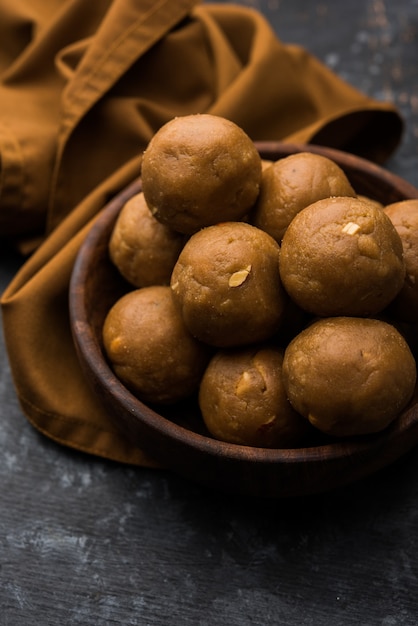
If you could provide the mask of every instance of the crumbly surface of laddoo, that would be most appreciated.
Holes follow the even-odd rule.
[[[286,349],[283,364],[283,378],[287,395],[294,409],[308,419],[316,428],[325,433],[337,436],[361,435],[381,431],[395,419],[411,398],[414,391],[416,379],[416,366],[414,358],[404,338],[391,324],[375,319],[346,317],[324,318],[314,323],[293,339]]]
[[[308,422],[294,411],[287,399],[282,377],[283,350],[272,346],[261,346],[252,348],[242,348],[218,351],[212,358],[202,379],[199,392],[199,404],[204,421],[210,433],[217,439],[231,443],[260,447],[281,447],[298,446],[308,430]]]
[[[135,287],[142,287],[154,285],[169,285],[171,274],[180,252],[186,240],[185,236],[174,231],[154,218],[146,203],[143,193],[140,192],[127,201],[121,210],[115,223],[109,243],[110,258],[124,278]]]
[[[410,199],[388,205],[383,209],[394,225],[401,239],[403,247],[406,270],[405,281],[400,292],[390,306],[391,312],[398,320],[409,323],[414,323],[418,322],[418,199]]]
[[[357,195],[358,199],[368,202],[375,205],[376,207],[377,208],[382,209],[384,208],[384,204],[378,200],[375,199],[363,194],[359,194]]]
[[[103,338],[105,350],[115,373],[124,384],[144,402],[170,404],[188,396],[196,390],[209,358],[207,348],[192,337],[186,328],[173,302],[170,288],[166,286],[152,286],[132,291],[121,297],[110,310],[106,317],[103,329]]]
[[[173,295],[186,325],[192,334],[200,340],[217,347],[228,347],[253,343],[267,339],[279,328],[285,308],[287,298],[281,284],[279,267],[280,251],[279,245],[266,233],[248,224],[241,222],[227,222],[208,227],[193,235],[185,245],[174,268],[171,280]]]
[[[302,152],[290,155],[274,162],[270,167],[263,170],[259,196],[250,217],[251,223],[267,232],[280,243],[288,226],[297,213],[307,206],[318,200],[333,196],[357,196],[342,167],[325,156],[307,152]]]
[[[344,315],[363,316],[374,315],[382,311],[395,297],[403,285],[405,274],[405,265],[401,240],[389,217],[371,203],[349,197],[336,197],[321,200],[303,209],[291,222],[282,241],[280,267],[282,282],[291,298],[303,309],[320,316]]]
[[[198,114],[177,117],[167,123],[154,135],[144,153],[141,171],[143,190],[148,206],[155,217],[175,230],[190,235],[203,227],[223,221],[239,220],[245,217],[258,196],[261,178],[261,158],[252,140],[238,125],[224,118],[208,114]]]

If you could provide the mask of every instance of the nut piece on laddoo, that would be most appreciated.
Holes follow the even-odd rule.
[[[403,285],[405,274],[405,265],[401,240],[389,217],[372,203],[349,197],[337,197],[320,200],[305,208],[293,219],[284,236],[281,247],[280,270],[283,285],[292,299],[304,310],[319,316],[345,315],[360,316],[374,315],[382,311],[395,297]]]
[[[306,420],[294,411],[287,399],[282,380],[283,350],[271,346],[249,347],[218,351],[212,358],[202,379],[199,392],[199,404],[203,419],[209,431],[215,438],[226,442],[257,447],[296,447],[306,435],[310,426]]]
[[[109,360],[116,375],[141,401],[160,404],[170,404],[187,397],[197,390],[202,375],[209,359],[208,349],[189,334],[173,302],[170,286],[151,286],[129,292],[120,298],[109,311],[105,320],[103,330],[104,346]]]
[[[350,317],[324,318],[314,323],[295,337],[285,350],[283,365],[283,378],[287,396],[294,409],[309,420],[314,427],[327,434],[344,437],[378,432],[386,427],[396,418],[412,397],[416,380],[416,364],[407,342],[393,326],[380,320]]]
[[[201,228],[223,221],[242,220],[247,214],[258,196],[261,177],[261,158],[253,142],[241,128],[231,121],[221,117],[208,114],[196,114],[173,118],[158,130],[144,152],[141,173],[143,190],[148,206],[155,217],[175,230],[187,234],[192,234]]]
[[[156,220],[151,213],[145,201],[144,195],[141,191],[128,200],[121,210],[114,226],[109,243],[109,250],[110,258],[121,274],[129,283],[136,287],[142,287],[156,285],[169,285],[171,274],[180,252],[186,240],[185,236],[174,231]]]
[[[309,152],[302,152],[290,155],[275,162],[268,168],[263,171],[262,176],[259,196],[250,217],[251,223],[265,231],[280,243],[289,224],[298,212],[307,206],[318,200],[333,196],[357,196],[345,173],[339,165],[327,157]]]
[[[401,290],[394,300],[390,305],[390,313],[394,315],[398,321],[410,323],[414,323],[418,322],[418,199],[411,199],[398,202],[388,205],[384,208],[384,212],[388,215],[395,227],[401,239],[403,246],[406,269],[406,274],[405,281]]]
[[[228,347],[254,343],[268,339],[279,329],[288,297],[281,285],[279,267],[280,249],[278,244],[266,233],[244,222],[228,222],[208,227],[193,235],[185,245],[173,270],[171,281],[172,292],[186,326],[195,337],[202,341],[217,347]]]

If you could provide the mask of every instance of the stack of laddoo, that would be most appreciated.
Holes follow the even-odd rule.
[[[170,405],[193,396],[209,436],[239,445],[276,448],[300,447],[314,440],[316,434],[340,438],[375,433],[387,428],[412,399],[416,382],[416,361],[403,327],[418,323],[418,200],[405,200],[387,206],[356,192],[342,168],[330,158],[306,149],[272,162],[262,160],[254,142],[236,123],[216,115],[198,114],[173,118],[153,136],[143,155],[141,175],[142,190],[124,205],[114,226],[108,248],[111,260],[131,287],[108,312],[103,329],[104,349],[117,377],[142,401],[154,405]]]

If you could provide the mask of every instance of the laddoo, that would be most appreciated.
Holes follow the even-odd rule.
[[[317,320],[295,337],[286,348],[283,363],[283,380],[287,396],[294,409],[310,421],[312,425],[326,434],[341,437],[379,432],[390,424],[407,404],[413,395],[416,379],[416,367],[415,360],[405,339],[391,324],[377,319],[349,317],[336,317]]]
[[[297,213],[307,206],[318,200],[333,196],[356,196],[356,193],[342,168],[331,159],[322,155],[308,152],[299,152],[277,160],[270,167],[263,170],[260,188],[260,192],[250,218],[251,223],[268,233],[280,243],[288,226]]]
[[[282,378],[283,349],[272,346],[258,346],[220,350],[214,354],[203,376],[199,391],[199,404],[203,419],[211,435],[219,440],[242,445],[271,448],[276,447],[280,448],[293,447],[301,444],[308,431],[308,422],[292,408],[287,398]]]
[[[390,312],[400,321],[410,323],[414,323],[418,322],[418,199],[409,199],[390,204],[385,207],[384,211],[392,221],[401,239],[403,247],[406,270],[406,274],[404,283],[400,291],[394,300],[390,305]]]
[[[130,291],[117,300],[106,316],[103,328],[103,343],[109,361],[117,377],[142,401],[157,404],[171,404],[189,396],[197,390],[201,378],[210,356],[207,347],[192,337],[186,328],[173,301],[170,286],[151,286]]]
[[[281,247],[280,268],[282,282],[290,297],[303,309],[317,316],[332,316],[341,315],[364,316],[375,315],[383,310],[395,297],[402,287],[405,276],[405,265],[401,239],[390,219],[381,209],[366,201],[350,197],[334,197],[320,200],[303,209],[291,222],[283,238]]]
[[[237,124],[223,117],[207,114],[195,114],[177,117],[169,121],[157,131],[149,143],[143,155],[141,173],[143,190],[146,201],[153,215],[160,221],[177,231],[187,234],[192,234],[202,228],[223,221],[242,220],[254,204],[258,196],[262,169],[261,158],[252,140]]]
[[[186,240],[185,236],[171,229],[154,218],[146,203],[143,193],[139,192],[127,201],[122,208],[115,223],[109,243],[109,252],[111,260],[125,279],[136,288],[155,285],[169,285],[172,271],[181,250]]]
[[[280,247],[268,234],[244,222],[227,222],[207,227],[192,235],[184,247],[173,270],[171,281],[173,296],[188,330],[198,339],[216,347],[229,347],[253,343],[266,340],[278,330],[284,313],[287,297],[281,284],[279,267]]]

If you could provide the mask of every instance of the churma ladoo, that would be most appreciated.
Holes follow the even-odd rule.
[[[294,410],[288,401],[282,379],[283,350],[272,346],[249,347],[218,351],[212,358],[202,378],[199,393],[199,404],[203,419],[211,435],[217,439],[236,444],[260,447],[293,447],[299,445],[308,432],[308,422]]]
[[[228,119],[208,114],[196,114],[177,117],[168,122],[155,133],[144,153],[141,172],[144,195],[152,213],[158,220],[179,232],[191,234],[204,227],[223,221],[242,220],[254,204],[258,196],[261,178],[261,158],[252,140],[240,127]]]
[[[311,424],[324,433],[341,437],[379,432],[389,425],[407,404],[413,395],[416,379],[416,366],[414,358],[405,339],[392,325],[377,319],[347,317],[324,318],[314,323],[293,339],[286,349],[283,364],[283,379],[287,395],[294,409],[309,420]]]
[[[171,289],[184,321],[191,333],[200,340],[216,347],[229,347],[259,342],[269,338],[278,330],[284,313],[287,297],[281,284],[279,267],[280,247],[268,234],[244,222],[227,222],[208,227],[192,235],[185,245],[173,270],[171,281]]]
[[[281,247],[280,270],[282,282],[290,297],[303,309],[315,315],[322,316],[350,315],[355,316],[370,316],[381,312],[395,297],[402,287],[405,276],[405,264],[401,239],[390,219],[384,212],[371,203],[353,197],[335,197],[317,201],[304,209],[293,219],[284,236]]]
[[[171,274],[180,252],[186,240],[185,236],[174,231],[154,218],[146,203],[143,193],[141,192],[129,199],[121,209],[112,232],[109,244],[109,250],[110,258],[124,278],[136,288],[154,285],[169,285]]]
[[[288,226],[294,217],[304,208],[318,200],[333,196],[350,196],[355,197],[356,193],[342,168],[336,163],[327,157],[318,154],[306,152],[299,152],[278,160],[269,167],[263,170],[259,195],[251,215],[251,223],[265,231],[280,243]]]
[[[396,311],[400,321],[418,322],[418,201],[405,201],[383,208],[381,203],[356,194],[342,168],[325,156],[302,152],[271,162],[262,159],[246,132],[230,121],[213,115],[197,114],[172,119],[154,135],[142,157],[142,191],[125,204],[115,225],[109,245],[111,260],[135,289],[118,300],[107,315],[102,331],[105,350],[116,375],[141,401],[152,404],[173,404],[198,392],[199,408],[209,433],[217,439],[241,445],[284,448],[302,446],[312,431],[338,437],[376,433],[388,426],[410,401],[416,385],[416,362],[407,341],[391,323],[371,317]]]
[[[103,329],[103,338],[105,350],[116,375],[139,399],[145,402],[161,404],[171,404],[191,395],[197,389],[210,355],[207,346],[200,344],[187,330],[173,302],[170,286],[151,286],[132,291],[121,297],[112,307],[106,317]]]
[[[406,269],[406,274],[405,281],[401,290],[394,300],[390,305],[390,312],[400,321],[410,323],[414,323],[418,322],[418,199],[411,199],[397,202],[386,206],[384,210],[394,225],[401,239],[403,246]]]

